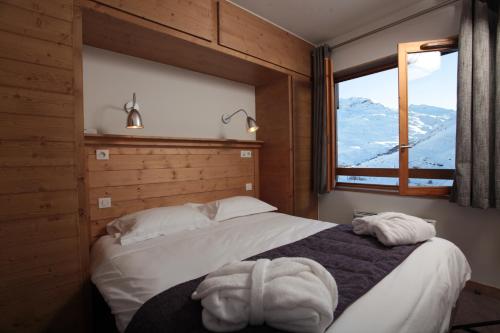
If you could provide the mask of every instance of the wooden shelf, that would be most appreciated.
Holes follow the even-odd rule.
[[[117,135],[109,134],[85,134],[85,145],[118,145],[141,146],[157,146],[180,147],[235,147],[258,148],[262,146],[264,142],[256,140],[244,140],[222,139],[196,138],[179,138],[169,137],[147,136]]]

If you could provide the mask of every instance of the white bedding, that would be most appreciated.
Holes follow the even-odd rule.
[[[176,285],[209,273],[229,262],[241,260],[276,247],[299,240],[336,225],[335,224],[305,219],[277,213],[263,213],[229,220],[207,228],[165,236],[122,247],[117,240],[109,236],[105,236],[98,240],[91,251],[91,270],[92,280],[109,305],[116,319],[118,329],[123,332],[140,306],[153,296]],[[439,238],[433,238],[418,248],[399,266],[367,293],[350,306],[327,331],[328,333],[361,332],[385,333],[410,332],[446,332],[452,309],[465,283],[470,277],[470,268],[462,252],[454,244]]]

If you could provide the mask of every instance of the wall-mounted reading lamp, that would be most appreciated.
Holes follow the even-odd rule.
[[[125,127],[132,129],[140,129],[144,128],[144,127],[141,116],[139,112],[139,106],[137,102],[136,104],[136,95],[137,94],[133,93],[133,100],[129,102],[124,105],[124,111],[128,114],[127,119],[127,126]]]
[[[222,115],[222,121],[224,124],[228,124],[233,116],[240,112],[246,113],[244,114],[246,115],[247,131],[250,133],[256,132],[259,128],[257,125],[256,120],[248,115],[248,114],[244,109],[240,109],[229,115],[225,114]]]

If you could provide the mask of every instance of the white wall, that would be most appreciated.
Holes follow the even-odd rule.
[[[458,29],[461,10],[461,2],[459,1],[453,4],[434,11],[401,24],[342,46],[333,49],[332,56],[335,71],[338,71],[397,54],[397,44],[403,42],[407,42],[451,37],[458,34]]]
[[[459,207],[443,199],[422,198],[343,191],[339,190],[329,194],[321,196],[319,202],[319,215],[321,220],[349,223],[352,219],[352,214],[354,209],[378,212],[385,211],[398,211],[414,215],[438,220],[437,228],[439,236],[447,239],[458,245],[467,257],[472,267],[474,280],[489,285],[500,287],[500,210],[491,209],[485,210]],[[334,50],[332,57],[336,71],[354,66],[388,56],[396,53],[396,46],[398,42],[443,38],[457,34],[460,14],[460,2],[387,30],[346,45]]]
[[[246,133],[245,117],[241,114],[234,117],[229,125],[225,125],[220,121],[222,113],[229,113],[243,107],[251,116],[255,117],[255,88],[251,86],[162,64],[91,47],[86,45],[83,50],[84,96],[84,127],[98,129],[99,133],[175,137],[210,138],[221,138],[255,140],[255,134]],[[137,93],[137,100],[145,127],[144,129],[125,129],[126,115],[122,110],[124,103],[131,100],[133,91]]]

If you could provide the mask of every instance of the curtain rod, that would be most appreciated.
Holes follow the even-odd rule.
[[[441,3],[426,9],[420,11],[409,16],[378,28],[349,39],[346,41],[330,46],[330,51],[341,46],[345,45],[363,38],[374,34],[387,29],[398,25],[405,22],[421,16],[436,10],[447,6],[460,0],[448,0]]]

